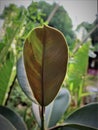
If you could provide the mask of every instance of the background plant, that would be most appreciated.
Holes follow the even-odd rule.
[[[2,15],[1,16],[4,20],[3,28],[2,32],[2,36],[0,36],[0,104],[2,105],[6,105],[16,110],[23,117],[25,121],[28,125],[29,130],[30,130],[32,126],[33,129],[39,128],[33,117],[31,111],[30,107],[32,103],[29,100],[23,93],[19,87],[19,86],[16,79],[16,63],[18,58],[21,54],[23,46],[24,41],[27,36],[27,35],[31,29],[35,27],[43,24],[47,19],[49,15],[49,14],[55,6],[56,4],[50,6],[43,2],[39,2],[39,4],[35,2],[32,2],[30,6],[27,9],[23,7],[17,7],[16,5],[12,4],[8,7],[5,8]],[[72,104],[71,106],[59,122],[63,122],[67,114],[68,116],[71,111],[72,111],[72,107],[73,105],[76,110],[80,105],[84,105],[82,101],[84,95],[89,95],[89,93],[84,93],[85,85],[84,86],[86,79],[87,81],[87,71],[88,57],[89,43],[86,43],[78,49],[76,53],[73,53],[74,48],[78,45],[79,41],[74,41],[74,35],[72,31],[72,25],[71,20],[68,15],[66,11],[64,11],[63,7],[59,7],[58,11],[50,22],[49,25],[53,26],[57,28],[63,32],[66,37],[67,41],[70,46],[69,47],[69,60],[70,58],[68,65],[68,73],[64,82],[62,86],[65,88],[66,86],[70,91],[72,99]],[[67,28],[67,32],[65,33],[66,27],[64,25],[65,30],[62,30],[61,24],[66,25],[70,28]],[[56,18],[58,19],[62,19],[61,17],[65,18],[64,19],[58,23],[56,23]],[[90,30],[88,25],[88,28],[86,24],[83,25],[86,26],[88,30]],[[80,63],[82,62],[85,63],[84,65]],[[81,75],[77,76],[78,72]],[[73,75],[72,71],[73,69],[74,73]],[[56,15],[59,13],[61,15]],[[48,5],[44,6],[44,4]],[[45,9],[43,8],[48,7]],[[59,16],[58,18],[56,17]],[[72,37],[73,39],[70,38]],[[15,99],[17,98],[18,100]],[[80,61],[81,58],[81,62]]]

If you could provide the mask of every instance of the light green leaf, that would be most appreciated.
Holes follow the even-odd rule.
[[[12,59],[7,60],[5,64],[0,67],[0,104],[4,104],[6,97],[7,99],[7,93],[8,95],[9,88],[12,82],[12,79],[10,78],[13,78],[14,80],[15,75],[14,73],[13,77],[11,77],[11,76],[13,72],[14,62],[14,57],[12,57]]]
[[[67,77],[68,77],[66,81],[70,87],[70,84],[73,84],[73,91],[75,92],[77,91],[78,93],[80,85],[80,84],[83,79],[83,78],[87,72],[88,62],[89,45],[91,44],[87,43],[85,44],[82,45],[84,46],[81,46],[77,52],[75,54],[73,58],[71,58],[68,66]]]

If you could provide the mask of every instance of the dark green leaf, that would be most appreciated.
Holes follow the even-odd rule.
[[[12,123],[14,127],[18,130],[27,130],[27,128],[23,120],[20,116],[10,109],[6,107],[2,106],[0,106],[0,114],[3,116]],[[1,130],[1,129],[0,128],[0,130]],[[5,130],[6,130],[6,129],[5,128]]]
[[[0,116],[0,130],[16,130],[16,129],[6,118],[1,115]]]
[[[50,104],[46,107],[45,108],[45,123],[48,128],[53,126],[57,124],[56,123],[60,120],[61,117],[67,109],[69,105],[70,101],[70,95],[67,89],[63,88],[62,88],[58,94],[55,100]],[[39,125],[40,126],[41,126],[41,122],[39,110],[39,106],[33,103],[32,105],[32,109],[35,117]]]
[[[97,130],[97,129],[87,126],[83,126],[79,124],[69,124],[67,125],[66,123],[66,127],[63,127],[59,130]],[[57,130],[57,129],[56,128],[56,130]]]
[[[56,125],[56,124],[61,118],[63,114],[64,114],[68,107],[70,103],[70,95],[68,90],[64,88],[63,88],[61,89],[60,90],[60,91],[57,96],[55,100],[50,104],[46,107],[45,116],[46,123],[48,127],[48,128]]]
[[[20,85],[25,94],[32,100],[35,102],[37,101],[35,100],[32,92],[32,91],[28,82],[25,70],[23,62],[23,57],[22,57],[18,60],[17,65],[17,77]]]
[[[75,130],[97,130],[98,128],[98,103],[93,103],[88,105],[87,105],[77,110],[70,115],[65,121],[65,127],[64,125],[62,129],[61,127],[61,130],[67,130],[66,127],[73,128],[71,129],[75,128]]]

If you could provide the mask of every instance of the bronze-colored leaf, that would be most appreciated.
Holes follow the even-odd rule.
[[[23,56],[24,64],[28,81],[34,95],[34,96],[39,103],[41,105],[47,106],[45,105],[47,105],[54,99],[58,92],[65,76],[67,67],[68,54],[68,50],[66,42],[62,33],[55,29],[51,27],[47,26],[42,26],[44,27],[38,27],[31,31],[26,40],[24,46],[23,52]]]

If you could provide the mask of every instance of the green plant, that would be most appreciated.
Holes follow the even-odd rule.
[[[31,29],[32,27],[33,29],[35,25],[36,26],[42,24],[43,21],[41,17],[42,14],[38,12],[37,8],[35,7],[37,6],[36,3],[34,3],[32,4],[33,12],[33,16],[30,11],[30,5],[27,10],[23,7],[17,7],[16,5],[12,4],[10,4],[7,8],[6,6],[3,12],[0,17],[0,18],[4,19],[3,28],[2,26],[3,31],[3,35],[0,38],[0,93],[1,91],[0,98],[0,105],[4,105],[7,104],[7,101],[6,101],[10,94],[10,92],[13,86],[16,79],[16,63],[19,56],[20,56],[23,45],[23,41],[25,40],[25,37]],[[33,21],[31,21],[30,17],[35,18],[35,20]],[[36,18],[35,17],[34,13],[36,13]],[[39,20],[39,21],[36,20],[40,19]]]
[[[29,33],[31,29],[41,24],[42,26],[43,22],[42,16],[44,16],[37,8],[37,3],[33,2],[31,3],[33,4],[26,9],[23,7],[18,7],[12,4],[8,7],[6,7],[1,17],[4,18],[3,30],[4,32],[0,40],[0,105],[7,105],[15,110],[19,107],[15,106],[13,108],[9,102],[9,98],[11,95],[12,87],[15,92],[11,98],[11,103],[14,104],[16,100],[22,100],[22,101],[26,100],[27,105],[28,104],[27,98],[24,97],[19,90],[15,90],[15,87],[18,89],[18,85],[15,86],[16,83],[16,65],[17,59],[20,55],[23,49],[23,57],[19,59],[17,69],[17,73],[19,82],[22,88],[25,93],[30,99],[34,101],[33,103],[31,102],[24,111],[22,106],[23,118],[28,125],[29,125],[28,129],[32,127],[32,130],[37,130],[44,129],[43,126],[46,129],[53,130],[58,129],[63,130],[67,129],[74,130],[94,130],[98,128],[98,124],[94,121],[97,120],[97,115],[98,103],[91,104],[79,109],[73,113],[69,115],[70,112],[67,109],[70,103],[70,97],[72,96],[77,101],[77,105],[75,107],[80,106],[82,98],[85,93],[83,93],[83,89],[87,67],[89,46],[89,42],[83,45],[74,53],[70,51],[69,61],[67,75],[65,81],[67,85],[65,87],[65,84],[61,85],[65,75],[66,71],[68,52],[65,40],[61,33],[55,29],[46,26],[36,29]],[[27,129],[24,123],[17,114],[8,108],[0,106],[0,130],[9,130],[18,129],[20,130],[19,125],[23,130]],[[30,111],[28,115],[28,106],[30,110],[31,103],[32,105],[32,110],[38,125],[35,121],[32,123],[32,117]],[[34,78],[37,74],[38,79],[35,82]],[[17,118],[20,123],[17,128]],[[72,41],[68,35],[67,39]],[[71,93],[65,88],[67,86]],[[23,47],[23,42],[26,41],[24,45],[24,50]],[[75,48],[72,44],[71,49]],[[45,31],[40,32],[42,28]],[[36,36],[35,30],[38,32]],[[47,32],[49,28],[51,31]],[[64,44],[61,43],[63,39]],[[43,42],[45,44],[39,44]],[[39,77],[39,72],[41,74]],[[33,80],[33,85],[31,84]],[[63,114],[63,119],[61,118]],[[25,65],[24,62],[24,58],[25,60]],[[21,96],[21,99],[18,97]],[[46,43],[48,43],[46,47]],[[63,88],[59,87],[63,86]],[[83,62],[84,64],[80,63]],[[62,10],[62,8],[59,9]]]
[[[27,128],[24,122],[20,116],[12,110],[6,107],[2,106],[0,106],[0,129],[3,130],[17,130],[15,129],[20,130],[27,130]]]
[[[66,45],[66,42],[62,34],[57,30],[48,26],[44,26],[42,27],[38,27],[31,31],[27,37],[25,42],[22,56],[19,60],[17,66],[17,72],[18,80],[23,90],[28,97],[33,101],[32,108],[33,112],[38,123],[41,128],[41,130],[76,130],[96,130],[98,127],[97,123],[95,122],[97,118],[97,115],[98,103],[89,104],[89,105],[83,107],[69,115],[65,120],[65,123],[55,126],[59,120],[66,110],[69,105],[70,99],[70,95],[67,89],[60,89],[60,87],[63,81],[66,72],[67,64],[68,53],[68,49]],[[57,106],[60,105],[60,107]]]
[[[84,92],[84,87],[86,80],[87,73],[88,63],[88,58],[89,50],[90,42],[88,42],[84,44],[80,47],[79,47],[78,51],[75,51],[77,52],[73,54],[73,53],[70,55],[68,67],[67,76],[65,80],[66,84],[66,85],[69,89],[71,93],[72,97],[73,95],[72,99],[75,105],[77,106],[81,106],[81,104],[83,96],[87,94],[87,93]]]
[[[9,100],[12,93],[11,93],[14,88],[16,81],[16,66],[17,58],[20,56],[23,45],[23,42],[30,29],[41,24],[42,24],[43,20],[41,17],[41,13],[39,12],[38,11],[35,4],[32,4],[33,12],[35,12],[37,18],[33,21],[31,21],[30,17],[34,18],[35,16],[34,14],[32,15],[29,10],[29,6],[27,9],[22,6],[23,7],[17,7],[16,5],[12,4],[10,4],[7,8],[6,6],[3,12],[0,16],[4,21],[2,29],[3,30],[1,34],[0,35],[0,105],[5,106],[12,107],[9,105],[13,104],[12,106],[14,106],[13,108],[16,112],[17,107],[16,109],[15,107],[13,101],[15,101],[16,100],[12,99],[9,104]],[[9,120],[6,121],[6,118],[1,116],[0,121],[0,122],[4,120],[11,126],[8,127],[7,128],[2,126],[2,124],[1,123],[0,129],[6,129],[12,130],[9,127],[11,127],[15,129],[16,128],[12,126]],[[13,98],[17,99],[16,98],[18,97],[15,92]],[[19,91],[15,91],[18,93],[19,93]],[[24,120],[27,121],[27,120],[28,119]],[[24,114],[25,116],[25,111]],[[38,18],[38,22],[37,20]],[[9,116],[11,116],[10,114]],[[19,100],[17,102],[20,100],[16,99]],[[5,123],[4,124],[5,126]]]

